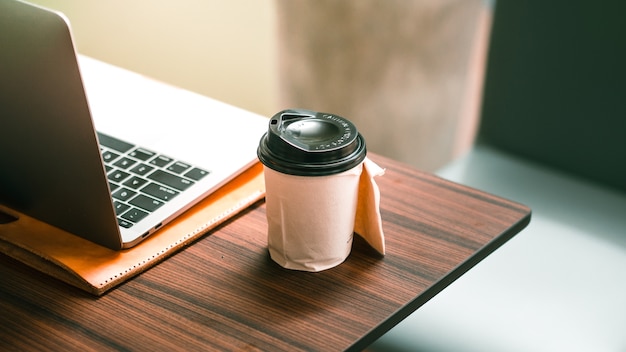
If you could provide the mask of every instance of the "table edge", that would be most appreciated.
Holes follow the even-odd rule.
[[[528,207],[527,212],[521,219],[504,232],[497,236],[485,245],[465,261],[461,263],[446,275],[397,311],[346,349],[346,351],[361,351],[365,349],[376,340],[414,312],[479,263],[527,227],[531,220],[532,212]]]

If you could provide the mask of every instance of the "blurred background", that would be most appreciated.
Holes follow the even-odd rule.
[[[32,0],[32,2],[61,11],[71,20],[78,52],[83,54],[228,103],[268,117],[285,108],[303,108],[339,114],[353,121],[365,137],[369,150],[432,172],[466,151],[473,141],[478,113],[487,40],[491,21],[491,3],[486,0],[264,0],[150,0]]]

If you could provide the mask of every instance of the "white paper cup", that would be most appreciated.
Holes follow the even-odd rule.
[[[306,271],[320,271],[336,266],[346,259],[351,249],[358,198],[359,181],[366,155],[365,141],[351,122],[337,115],[300,109],[289,109],[277,113],[269,120],[268,131],[260,140],[257,155],[265,167],[266,200],[268,227],[268,248],[272,259],[285,268]]]
[[[316,272],[334,267],[345,261],[351,250],[360,176],[362,172],[362,164],[338,174],[323,176],[299,176],[280,173],[265,166],[266,207],[268,226],[268,247],[271,258],[282,267],[296,270]]]

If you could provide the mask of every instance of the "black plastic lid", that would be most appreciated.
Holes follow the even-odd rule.
[[[366,156],[366,150],[365,141],[351,122],[344,118],[333,114],[323,113],[300,109],[289,109],[277,113],[270,119],[268,131],[261,139],[257,152],[259,159],[265,166],[283,173],[306,176],[318,176],[336,174],[350,169],[360,164]]]

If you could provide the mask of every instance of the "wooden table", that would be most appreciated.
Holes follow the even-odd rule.
[[[256,350],[271,351],[320,350],[361,350],[404,318],[525,227],[530,222],[530,209],[522,205],[438,178],[385,158],[371,154],[372,159],[387,170],[386,175],[377,179],[382,195],[381,210],[386,238],[387,256],[381,257],[356,236],[351,256],[338,267],[319,273],[307,273],[285,270],[270,260],[266,247],[265,204],[260,202],[184,250],[100,298],[94,297],[34,270],[4,255],[0,258],[0,349],[93,350]]]

